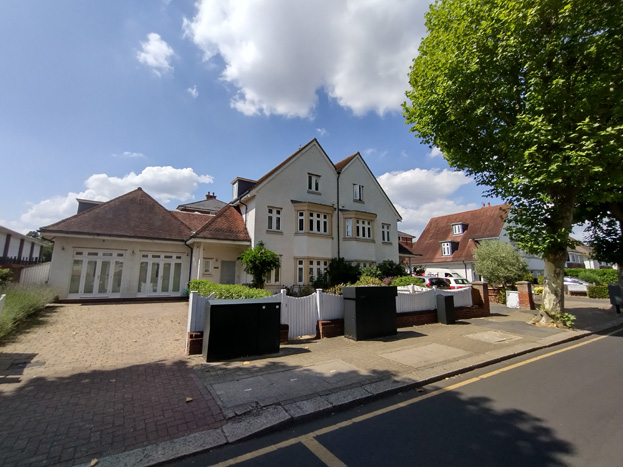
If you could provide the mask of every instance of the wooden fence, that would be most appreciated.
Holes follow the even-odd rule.
[[[23,285],[45,285],[48,281],[51,262],[43,263],[23,268],[20,273],[19,283]]]

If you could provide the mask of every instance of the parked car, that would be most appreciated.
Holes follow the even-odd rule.
[[[469,287],[471,286],[471,282],[469,280],[462,278],[448,277],[444,278],[444,279],[450,283],[450,288],[453,289],[459,289]]]
[[[429,287],[436,287],[442,289],[450,289],[451,287],[450,282],[449,284],[448,278],[435,277],[427,276],[413,276],[424,281],[424,286]]]
[[[569,293],[587,293],[587,286],[591,284],[587,282],[574,277],[564,277],[564,285],[567,289]]]

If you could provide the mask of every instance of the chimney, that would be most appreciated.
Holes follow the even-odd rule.
[[[216,197],[214,193],[212,193],[208,192],[206,195],[206,200],[212,199],[216,199],[214,198]]]
[[[485,207],[485,203],[483,201],[482,206],[483,209]]]
[[[487,207],[490,207],[490,202],[488,202],[487,205]]]

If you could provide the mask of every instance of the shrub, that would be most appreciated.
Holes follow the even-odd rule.
[[[587,296],[590,298],[609,298],[609,295],[607,286],[595,285],[591,285],[587,286]]]
[[[253,285],[259,289],[263,289],[267,275],[274,269],[280,267],[280,258],[276,253],[266,248],[263,242],[260,241],[255,247],[246,249],[240,254],[239,258],[244,267],[244,271],[253,277]]]
[[[529,272],[526,262],[512,245],[498,240],[482,241],[473,251],[475,260],[474,268],[475,272],[484,277],[487,282],[494,285],[498,285],[504,288],[511,286],[516,282],[524,279]]]
[[[189,287],[190,291],[196,291],[203,296],[208,296],[214,293],[216,299],[241,299],[260,298],[273,295],[270,291],[261,289],[253,288],[238,284],[218,284],[205,280],[199,280],[195,279],[190,282]]]
[[[571,277],[580,278],[580,275],[589,272],[599,277],[599,283],[608,284],[616,284],[618,280],[617,275],[617,271],[611,268],[607,269],[593,269],[571,268],[565,268],[565,275]]]
[[[403,276],[407,274],[404,265],[401,263],[396,263],[391,260],[385,260],[377,266],[381,273],[381,278],[392,276]]]
[[[544,277],[545,276],[541,275],[537,278],[537,283],[541,285],[543,285],[544,281]]]
[[[12,279],[12,272],[8,269],[0,269],[0,286],[10,282]]]
[[[340,284],[354,283],[360,278],[360,271],[359,266],[349,263],[343,258],[333,258],[329,263],[326,271],[328,286],[331,287]]]
[[[541,286],[538,286],[534,287],[534,294],[537,295],[543,295],[543,289],[545,289]]]
[[[591,270],[582,270],[582,272],[578,275],[578,279],[588,282],[592,284],[601,284],[602,280],[600,276],[596,274]]]
[[[361,275],[364,276],[375,277],[379,279],[383,279],[385,277],[378,266],[366,266],[361,269]]]
[[[48,304],[57,299],[57,292],[52,288],[45,286],[22,286],[15,284],[7,284],[0,290],[0,294],[6,294],[4,306],[0,315],[0,338],[8,334],[34,313],[41,311]]]
[[[407,286],[413,284],[419,286],[423,286],[424,284],[422,279],[410,276],[402,276],[393,280],[390,285],[395,286]]]
[[[361,276],[360,279],[352,286],[383,286],[385,285],[382,280],[379,279],[375,277],[365,276]]]

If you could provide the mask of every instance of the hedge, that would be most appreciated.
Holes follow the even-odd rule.
[[[617,275],[617,271],[614,269],[596,269],[570,268],[565,268],[565,276],[573,277],[578,278],[578,276],[584,272],[590,271],[599,277],[602,283],[607,284],[616,284],[618,280]]]
[[[402,277],[398,277],[391,282],[392,287],[393,286],[407,286],[413,284],[419,286],[423,286],[424,284],[423,279],[410,276],[400,276]]]
[[[590,298],[605,298],[605,299],[609,298],[608,287],[606,286],[598,286],[591,285],[587,286],[587,296]]]
[[[216,299],[240,299],[261,298],[273,295],[270,291],[262,289],[251,288],[243,285],[235,284],[219,284],[204,280],[199,280],[195,279],[190,282],[189,287],[190,291],[197,291],[199,295],[205,296],[209,296],[214,293]]]

